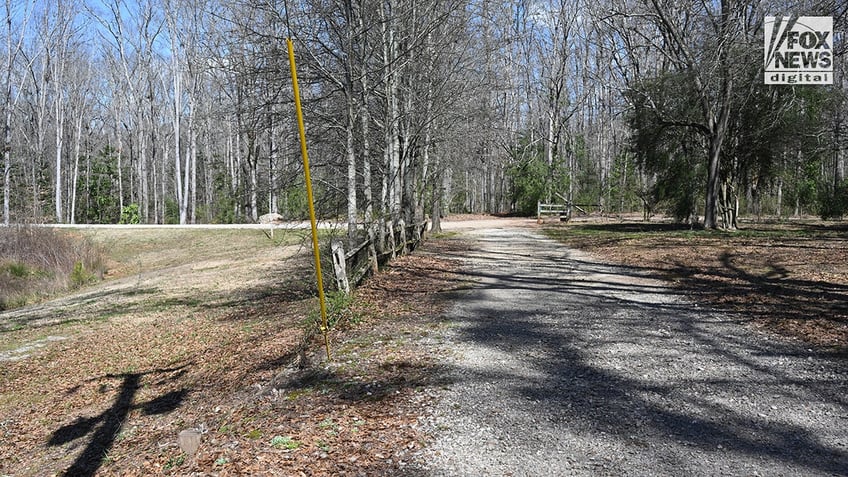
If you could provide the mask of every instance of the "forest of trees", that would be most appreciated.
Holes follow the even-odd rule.
[[[734,227],[737,215],[786,217],[809,214],[840,218],[848,209],[848,183],[845,178],[846,64],[844,32],[848,30],[848,3],[838,0],[62,0],[5,0],[2,33],[2,75],[4,115],[3,222],[141,223],[252,222],[270,211],[295,220],[307,214],[285,38],[294,38],[319,215],[349,222],[351,232],[360,224],[407,223],[457,212],[533,214],[537,200],[594,204],[605,213],[662,213],[710,227]],[[768,86],[763,83],[763,24],[765,15],[825,15],[834,17],[834,84],[830,86]]]

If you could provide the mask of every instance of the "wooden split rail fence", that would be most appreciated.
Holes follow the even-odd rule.
[[[423,241],[429,221],[408,225],[401,220],[393,227],[387,229],[383,237],[377,232],[373,241],[369,238],[345,252],[345,242],[341,239],[334,239],[331,243],[331,249],[335,282],[339,290],[349,293],[352,287],[356,287],[370,273],[376,273],[379,267],[383,265],[396,256],[403,255],[412,251]]]
[[[561,204],[547,204],[539,201],[537,204],[537,219],[541,222],[544,216],[559,216],[560,221],[566,221],[570,220],[574,209],[584,215],[590,215],[584,208],[597,207],[600,211],[601,207],[597,204],[577,204],[567,201]]]

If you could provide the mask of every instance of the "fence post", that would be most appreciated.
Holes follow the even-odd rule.
[[[395,259],[397,255],[397,251],[396,230],[397,222],[392,218],[388,223],[386,230],[388,235],[387,238],[388,241],[386,246],[389,250],[391,259]]]
[[[405,220],[401,218],[398,223],[399,224],[400,246],[400,255],[406,255],[408,251],[408,245],[407,228]]]
[[[373,224],[368,225],[368,237],[369,245],[367,246],[368,250],[368,254],[372,272],[375,276],[379,271],[379,267],[378,252],[375,243],[377,239],[377,235]]]
[[[334,239],[331,243],[331,249],[333,262],[333,266],[336,283],[338,289],[343,291],[346,293],[350,293],[350,286],[346,270],[346,262],[343,242],[339,239]]]

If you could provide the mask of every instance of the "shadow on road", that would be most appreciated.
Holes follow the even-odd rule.
[[[494,382],[509,389],[518,401],[537,403],[540,422],[547,422],[556,434],[564,429],[598,439],[620,442],[630,452],[655,460],[654,471],[662,475],[676,468],[669,462],[690,460],[693,454],[727,460],[737,472],[754,462],[766,462],[765,469],[781,468],[790,473],[810,471],[843,476],[848,466],[848,438],[843,421],[848,412],[844,356],[827,356],[785,341],[766,339],[739,325],[745,318],[701,309],[684,299],[689,290],[668,288],[656,280],[647,280],[653,273],[649,269],[614,267],[571,252],[556,244],[527,236],[519,239],[543,242],[530,254],[514,239],[506,246],[496,238],[483,238],[483,249],[468,254],[477,264],[466,276],[480,283],[472,292],[463,294],[456,313],[459,326],[458,339],[472,346],[491,349],[525,363],[532,372],[519,376],[501,371],[461,370],[465,384]],[[845,289],[832,287],[844,299]],[[789,282],[786,287],[810,285]]]

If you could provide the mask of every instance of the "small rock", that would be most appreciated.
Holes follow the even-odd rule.
[[[178,436],[178,440],[179,446],[183,452],[192,457],[197,451],[199,447],[201,439],[201,433],[195,429],[187,429],[180,432]]]

